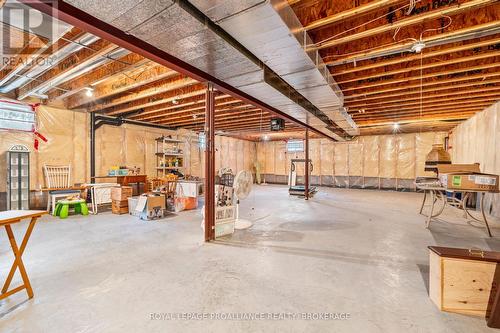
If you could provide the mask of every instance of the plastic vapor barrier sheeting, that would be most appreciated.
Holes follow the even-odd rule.
[[[333,142],[326,139],[310,139],[310,157],[313,163],[313,170],[311,175],[320,185],[350,188],[372,188],[410,190],[414,190],[414,179],[419,176],[429,176],[433,174],[424,171],[424,165],[427,154],[435,143],[443,143],[447,133],[443,132],[436,133],[431,132],[374,136],[364,136],[350,142]],[[286,145],[282,140],[273,142],[261,142],[257,144],[257,156],[268,179],[279,179],[275,176],[288,175],[290,166],[290,160],[294,158],[304,158],[304,153],[286,152]],[[303,166],[297,170],[299,175],[303,174]]]
[[[480,168],[481,172],[499,175],[500,173],[500,103],[496,103],[473,117],[457,126],[452,132],[450,137],[451,153],[453,163],[480,163]],[[485,204],[489,212],[496,217],[500,217],[500,194],[496,194],[488,193],[485,198]]]

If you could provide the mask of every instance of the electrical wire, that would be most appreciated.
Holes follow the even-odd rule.
[[[437,28],[433,28],[424,30],[421,34],[420,37],[420,41],[422,41],[423,35],[427,32],[434,31],[438,31],[446,29],[452,24],[453,20],[450,16],[444,15],[441,16],[449,19],[449,20],[448,24],[443,27]]]
[[[411,0],[409,4],[400,7],[376,18],[369,21],[363,23],[350,29],[343,31],[333,36],[327,38],[317,43],[316,44],[316,45],[320,45],[326,42],[336,38],[347,33],[362,27],[366,25],[374,22],[386,17],[387,16],[395,13],[401,10],[411,6],[411,4],[412,0]],[[417,3],[421,1],[422,0],[414,0],[415,2],[413,3]]]

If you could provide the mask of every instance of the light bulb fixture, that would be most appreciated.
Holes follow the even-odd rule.
[[[412,52],[416,53],[420,53],[426,46],[426,45],[423,41],[419,41],[412,45],[411,50]]]
[[[176,105],[180,103],[179,102],[178,100],[174,98],[172,101],[172,104]]]
[[[268,141],[269,140],[269,136],[267,134],[263,136],[263,141]]]
[[[399,123],[395,122],[393,125],[393,129],[395,130],[399,129],[400,126]]]
[[[88,97],[92,97],[93,95],[94,89],[90,87],[85,88],[86,90],[85,95]]]

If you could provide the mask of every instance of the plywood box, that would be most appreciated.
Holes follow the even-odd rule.
[[[118,187],[112,188],[111,193],[111,199],[114,201],[122,201],[126,200],[130,197],[131,197],[133,192],[133,188],[129,186],[121,186],[123,187]]]
[[[479,163],[476,163],[472,164],[437,164],[438,174],[459,173],[468,173],[466,172],[475,173],[480,173],[480,165]]]
[[[453,312],[458,313],[485,317],[489,315],[497,289],[497,285],[499,281],[499,274],[497,267],[500,260],[500,253],[494,252],[438,247],[429,247],[430,253],[429,262],[430,266],[429,281],[429,296],[441,311]]]

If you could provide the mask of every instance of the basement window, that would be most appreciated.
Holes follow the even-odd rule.
[[[287,149],[287,152],[303,152],[304,150],[304,141],[302,140],[288,140],[286,145]]]
[[[36,118],[35,117],[35,113],[32,106],[9,101],[0,100],[0,130],[9,130],[24,131],[31,132],[35,127]]]

